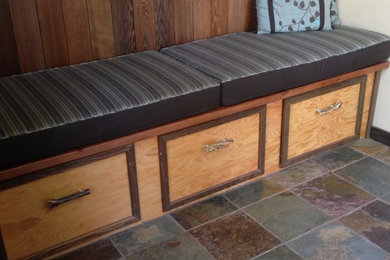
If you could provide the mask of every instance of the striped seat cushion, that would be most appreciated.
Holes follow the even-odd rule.
[[[0,80],[0,169],[12,166],[86,145],[117,137],[216,108],[220,105],[220,91],[219,82],[159,52],[150,51],[77,65],[2,78]]]
[[[334,30],[262,35],[251,33],[238,33],[166,48],[162,52],[215,78],[222,81],[222,105],[230,105],[302,85],[332,77],[385,61],[390,56],[390,38],[381,34],[365,30],[343,27]]]

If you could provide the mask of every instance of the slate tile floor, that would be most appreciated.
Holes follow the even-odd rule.
[[[197,259],[251,260],[284,259],[288,260],[303,259],[366,259],[370,260],[381,259],[390,260],[390,148],[369,139],[364,139],[326,153],[322,154],[247,185],[176,211],[170,214],[95,243],[62,256],[56,259],[111,259],[115,260],[136,259],[173,259],[188,260]]]

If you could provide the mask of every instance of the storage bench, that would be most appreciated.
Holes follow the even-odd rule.
[[[372,101],[376,95],[381,70],[389,67],[390,39],[380,34],[349,28],[340,28],[335,31],[264,35],[249,33],[238,33],[163,49],[162,52],[146,52],[78,65],[13,76],[0,79],[0,156],[0,226],[2,243],[9,259],[46,257],[162,215],[171,210],[270,173],[305,158],[310,154],[365,136],[374,112]],[[43,235],[46,226],[50,228],[49,238]],[[52,238],[50,234],[62,234]]]

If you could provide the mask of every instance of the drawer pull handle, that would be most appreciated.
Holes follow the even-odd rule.
[[[214,151],[219,150],[228,146],[232,143],[234,143],[234,140],[232,139],[224,138],[226,139],[222,139],[221,141],[214,144],[208,145],[209,144],[204,145],[204,148],[207,153],[213,152]]]
[[[318,109],[317,112],[318,114],[322,115],[330,113],[341,108],[342,108],[343,102],[341,101],[335,104],[330,105],[328,108],[322,109]]]
[[[59,199],[55,198],[50,200],[48,200],[49,209],[51,209],[61,205],[67,202],[83,197],[87,195],[91,194],[90,188],[85,190],[80,190],[76,193]]]

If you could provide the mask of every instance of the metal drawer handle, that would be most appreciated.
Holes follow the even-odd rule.
[[[83,197],[87,195],[91,194],[91,193],[90,189],[86,189],[84,190],[78,190],[78,192],[74,194],[70,195],[64,197],[59,199],[55,198],[50,200],[48,200],[49,209],[51,209],[61,205],[67,202]]]
[[[217,143],[208,145],[209,144],[204,145],[204,148],[207,153],[213,152],[214,151],[219,150],[228,146],[232,143],[234,143],[234,139],[225,138],[218,142]]]
[[[317,112],[318,114],[322,115],[330,113],[341,108],[342,108],[343,102],[341,101],[335,104],[330,105],[328,108],[322,109],[318,109]]]

